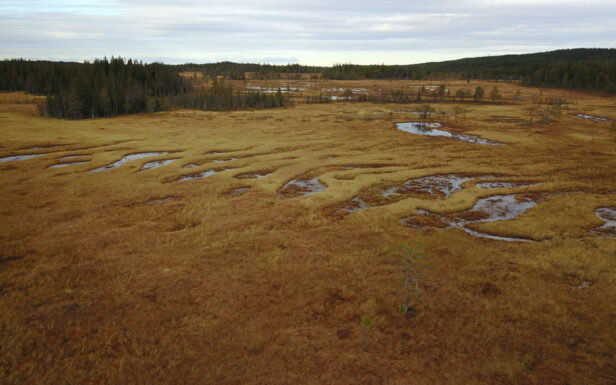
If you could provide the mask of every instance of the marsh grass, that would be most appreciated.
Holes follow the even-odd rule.
[[[570,109],[550,125],[495,121],[494,115],[522,119],[538,90],[499,81],[499,91],[506,99],[520,91],[523,98],[506,104],[474,103],[464,119],[453,120],[454,103],[433,104],[456,130],[503,143],[499,148],[406,134],[395,129],[395,121],[407,119],[415,105],[354,103],[302,104],[276,110],[226,113],[183,110],[76,122],[39,118],[29,95],[0,93],[2,156],[29,152],[25,148],[49,144],[44,156],[0,166],[3,199],[0,204],[0,378],[7,383],[269,383],[522,384],[611,384],[615,375],[613,363],[616,266],[614,238],[599,238],[590,231],[602,222],[594,213],[595,208],[614,204],[616,156],[613,129],[607,124],[575,118],[577,112],[613,118],[614,98],[546,89],[541,97],[568,97]],[[531,188],[486,191],[469,184],[448,199],[413,196],[336,219],[325,210],[373,187],[425,176],[464,173],[543,182]],[[435,229],[425,232],[398,222],[423,208],[438,213],[462,212],[482,198],[494,194],[544,194],[542,202],[514,220],[480,225],[483,231],[508,236],[525,236],[539,241],[519,244],[471,237],[462,231]],[[429,243],[430,264],[420,280],[421,298],[408,304],[421,310],[413,318],[397,311],[404,302],[402,264],[386,261],[389,245]],[[137,172],[145,161],[136,160],[101,174],[85,173],[83,167],[45,168],[58,157],[90,153],[92,168],[108,164],[131,152],[172,151],[179,161],[144,173]],[[190,171],[180,166],[196,161],[204,171],[218,156],[211,151],[227,152],[224,157],[236,157],[232,169],[195,182],[164,183]],[[319,177],[328,187],[323,192],[295,199],[278,199],[277,190],[289,180],[305,174]],[[431,82],[331,81],[324,87],[368,88],[427,85]],[[235,198],[223,195],[240,184],[233,175],[275,169],[266,178],[241,180],[251,191]],[[448,88],[491,89],[494,83],[449,81]],[[142,202],[161,197],[178,197],[172,204],[148,205]],[[365,315],[374,321],[369,329],[361,322]],[[366,350],[362,335],[370,335]],[[364,165],[356,169],[342,169],[349,165]]]

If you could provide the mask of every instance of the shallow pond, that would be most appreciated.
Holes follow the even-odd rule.
[[[577,114],[576,116],[580,118],[591,120],[599,122],[606,122],[610,121],[610,119],[601,117],[583,114]]]
[[[614,237],[616,236],[616,207],[603,207],[596,209],[595,214],[605,222],[603,225],[595,229],[594,231],[599,234]]]
[[[140,171],[143,171],[164,166],[171,163],[176,160],[178,159],[176,158],[172,159],[168,159],[164,160],[147,162],[141,167]]]
[[[350,97],[338,96],[334,95],[332,96],[325,96],[328,98],[333,101],[341,101],[349,100],[353,99]]]
[[[49,168],[59,168],[64,167],[77,165],[87,163],[90,161],[77,161],[75,162],[70,162],[54,164],[48,167]]]
[[[403,185],[389,188],[383,192],[383,196],[386,197],[396,193],[403,194],[417,193],[422,194],[436,194],[448,198],[453,194],[462,190],[462,184],[475,178],[471,177],[463,176],[452,174],[448,174],[446,175],[436,175],[407,180]]]
[[[27,155],[18,155],[10,156],[0,157],[0,162],[5,162],[16,161],[25,160],[44,155],[46,154],[29,154]]]
[[[133,160],[150,157],[160,156],[168,154],[168,152],[150,152],[146,153],[140,153],[130,154],[123,157],[119,160],[115,162],[102,167],[95,169],[89,171],[91,172],[99,172],[106,171],[112,169],[117,168],[130,161]]]
[[[417,210],[424,216],[433,217],[435,221],[443,224],[442,228],[459,228],[472,236],[477,237],[514,242],[527,242],[532,240],[522,238],[501,236],[480,232],[467,227],[468,224],[479,223],[487,223],[514,219],[538,204],[529,197],[518,195],[497,195],[495,196],[479,199],[472,208],[464,212],[445,215],[433,213],[426,210]],[[401,223],[416,227],[423,227],[417,224],[422,222],[421,216],[414,216],[401,219]]]
[[[215,163],[220,163],[236,160],[239,158],[231,157],[233,158],[221,159],[216,159],[211,162]]]
[[[348,89],[346,88],[329,88],[324,90],[326,91],[324,92],[344,92]],[[347,88],[350,89],[352,93],[363,93],[367,92],[367,89],[365,88]]]
[[[500,145],[502,144],[475,136],[464,134],[455,134],[448,131],[437,129],[443,126],[437,122],[406,122],[396,124],[397,129],[409,133],[413,134],[429,136],[446,137],[456,139],[465,142],[488,145]]]
[[[214,170],[208,170],[198,173],[196,173],[183,176],[178,179],[178,181],[185,181],[190,180],[203,179],[216,174],[218,172]]]
[[[236,175],[234,178],[242,180],[243,179],[256,179],[264,177],[272,173],[263,171],[262,172],[246,173]]]
[[[346,203],[343,207],[339,207],[334,213],[336,215],[342,215],[354,213],[363,210],[370,209],[371,207],[370,205],[358,196],[351,199],[351,201]]]
[[[278,92],[282,93],[297,92],[306,90],[306,88],[300,87],[290,87],[286,86],[280,87],[273,87],[254,85],[249,85],[245,86],[247,90],[252,91],[256,91],[262,93],[278,93]]]
[[[227,196],[237,196],[242,195],[249,191],[252,188],[249,186],[243,186],[245,187],[240,187],[229,190],[227,193],[224,194]]]
[[[473,223],[483,223],[514,219],[536,205],[535,201],[526,197],[518,195],[499,195],[495,196],[479,199],[469,212],[474,212],[487,215],[485,217],[476,219],[469,219],[462,216],[457,220],[462,224]]]
[[[389,187],[377,186],[370,187],[362,191],[355,197],[350,200],[330,208],[333,215],[344,215],[369,208],[391,204],[406,198],[408,195],[417,196],[422,199],[443,198],[448,198],[457,192],[462,191],[462,185],[466,182],[476,178],[452,174],[429,176],[407,180],[401,184]]]
[[[531,182],[533,183],[523,182],[510,182],[494,181],[492,182],[481,182],[476,184],[476,186],[481,188],[488,189],[511,188],[538,186],[541,183],[537,183]]]
[[[280,196],[284,198],[290,198],[309,195],[316,193],[321,192],[326,190],[326,186],[316,177],[309,179],[293,179],[286,183],[280,190]]]

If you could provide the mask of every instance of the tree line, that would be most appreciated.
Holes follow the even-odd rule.
[[[42,114],[53,117],[75,119],[101,117],[160,110],[163,98],[190,90],[188,85],[172,67],[158,63],[149,64],[121,58],[111,58],[81,63],[17,60],[8,60],[0,62],[0,89],[12,91],[20,90],[34,94],[47,96],[45,105],[41,105],[39,109]]]
[[[181,94],[166,98],[164,102],[173,107],[180,107],[208,111],[225,111],[252,108],[273,108],[285,106],[289,104],[289,98],[283,94],[281,90],[275,93],[266,93],[247,91],[239,91],[214,81],[213,86],[204,90]]]
[[[288,98],[280,94],[267,95],[256,92],[241,92],[217,84],[211,89],[203,91],[195,91],[188,80],[183,79],[179,74],[176,67],[157,63],[147,64],[129,59],[113,58],[109,60],[105,58],[91,62],[75,63],[24,60],[20,59],[0,61],[0,91],[23,91],[34,94],[47,96],[45,103],[39,106],[39,112],[46,116],[69,119],[78,119],[104,117],[143,112],[154,112],[179,107],[194,108],[206,110],[227,110],[245,108],[265,108],[278,107],[288,104]]]
[[[524,85],[616,93],[616,49],[574,49],[522,55],[509,55],[463,59],[443,62],[411,65],[362,65],[340,64],[329,67],[302,66],[297,64],[285,65],[241,64],[228,62],[208,64],[175,66],[158,63],[147,64],[129,59],[118,58],[104,59],[81,63],[41,61],[17,59],[0,61],[0,91],[20,91],[47,96],[45,104],[39,107],[41,114],[53,117],[76,119],[113,116],[132,113],[160,111],[178,107],[219,110],[280,107],[290,103],[285,95],[240,91],[219,84],[205,91],[195,91],[189,81],[178,74],[182,71],[202,71],[212,78],[243,79],[245,72],[253,72],[263,78],[305,73],[319,74],[326,79],[411,79],[415,80],[466,79],[519,80]],[[368,101],[404,103],[420,103],[429,97],[434,102],[456,98],[463,102],[465,98],[483,99],[470,91],[458,90],[453,94],[441,88],[428,93],[421,89],[417,92],[397,91],[370,97],[355,97],[350,94],[347,98]],[[330,98],[318,97],[306,101],[314,103],[328,102]]]
[[[200,64],[191,63],[175,66],[180,71],[200,72],[212,79],[221,76],[231,80],[245,80],[245,73],[249,72],[254,73],[254,77],[258,79],[279,79],[284,74],[288,76],[297,75],[304,73],[319,74],[326,70],[326,67],[312,66],[308,66],[297,64],[276,65],[270,64],[240,63],[227,62]]]
[[[338,64],[326,69],[321,76],[326,79],[351,80],[364,79],[393,79],[416,80],[461,79],[506,80],[520,80],[522,84],[541,87],[551,87],[611,93],[616,93],[616,49],[571,49],[523,55],[508,55],[462,59],[442,62],[410,65],[366,65]]]
[[[568,49],[529,54],[492,56],[408,65],[369,65],[337,64],[330,67],[304,66],[296,64],[284,65],[249,64],[226,62],[207,64],[189,64],[178,66],[178,71],[200,71],[212,78],[220,76],[230,79],[244,80],[246,72],[252,72],[259,79],[278,79],[283,74],[291,75],[303,73],[320,74],[322,78],[336,80],[387,79],[414,80],[474,79],[491,80],[514,80],[530,86],[563,88],[610,93],[616,93],[616,49],[600,49]]]
[[[523,84],[533,86],[550,87],[603,92],[610,94],[616,94],[616,62],[605,62],[581,61],[583,62],[565,63],[553,63],[547,64],[520,78]]]
[[[420,87],[415,90],[411,89],[381,89],[376,92],[368,94],[363,93],[359,94],[354,94],[351,89],[344,89],[342,96],[330,96],[321,94],[313,96],[307,96],[304,101],[310,104],[323,103],[330,103],[336,100],[351,102],[392,103],[424,103],[428,102],[435,103],[456,101],[461,102],[469,101],[485,103],[487,102],[498,103],[503,103],[505,99],[499,90],[497,86],[493,86],[488,92],[482,86],[478,86],[473,89],[463,88],[459,88],[455,91],[448,88],[445,83],[435,87]],[[517,101],[523,99],[519,89],[510,100]]]

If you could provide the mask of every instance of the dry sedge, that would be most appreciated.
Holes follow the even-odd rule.
[[[446,129],[504,144],[498,146],[469,143],[451,138],[416,135],[396,129],[395,123],[417,120],[416,105],[352,103],[304,104],[299,97],[294,107],[229,113],[178,111],[79,121],[69,121],[37,117],[33,96],[14,93],[0,94],[0,157],[39,153],[37,157],[0,163],[2,187],[0,235],[0,382],[7,384],[426,384],[610,384],[616,383],[616,238],[592,231],[606,223],[594,213],[599,207],[616,207],[616,133],[612,124],[578,117],[580,113],[616,119],[616,99],[588,94],[534,89],[499,82],[505,103],[434,103],[435,117]],[[496,195],[515,195],[537,203],[514,219],[472,225],[481,234],[522,238],[533,242],[514,242],[474,237],[459,228],[449,228],[421,211],[453,216],[471,209],[479,199]],[[374,196],[380,187],[398,186],[410,179],[449,174],[473,176],[451,195],[400,194],[346,215],[335,215],[333,207],[353,208],[353,197]],[[571,101],[558,122],[527,124],[533,94],[548,97],[566,97]],[[323,88],[380,89],[418,86],[420,82],[363,81],[322,83]],[[280,198],[280,189],[291,180],[317,177],[325,191]],[[101,172],[89,172],[136,153],[168,153],[134,160]],[[448,88],[492,88],[493,82],[449,82]],[[529,183],[489,189],[475,185],[485,181]],[[76,154],[83,163],[57,168],[48,167]],[[218,171],[203,179],[177,181],[182,175]],[[168,159],[178,159],[140,173],[143,164]],[[392,245],[404,245],[404,260],[392,252]],[[418,248],[427,261],[415,267]],[[465,213],[463,218],[485,218],[481,213]],[[267,176],[241,179],[233,177],[257,173]]]

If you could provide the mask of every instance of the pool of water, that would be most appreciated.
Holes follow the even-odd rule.
[[[462,185],[466,182],[474,179],[473,177],[469,177],[452,174],[445,175],[436,175],[413,179],[408,180],[403,185],[390,187],[382,192],[383,197],[387,197],[396,194],[410,194],[414,193],[419,194],[424,194],[437,195],[448,198],[453,194],[462,190]]]
[[[156,168],[167,165],[171,163],[176,160],[178,159],[176,158],[172,159],[168,159],[157,161],[146,162],[141,168],[140,171],[143,171]]]
[[[435,175],[412,179],[408,180],[401,184],[387,187],[379,186],[370,187],[360,192],[357,196],[350,200],[340,204],[332,208],[332,213],[336,215],[353,213],[367,208],[376,207],[391,204],[406,198],[410,195],[418,197],[422,199],[443,198],[445,199],[462,190],[463,183],[479,178],[483,178],[486,176],[474,177],[451,174],[445,174],[443,175]]]
[[[326,190],[326,186],[316,177],[309,179],[293,179],[287,182],[280,190],[280,196],[284,198],[290,198],[309,195],[316,193],[321,192]]]
[[[240,187],[229,190],[225,195],[230,196],[237,196],[242,195],[249,191],[252,188],[249,186],[243,186],[245,187]]]
[[[445,137],[471,143],[487,145],[501,145],[501,143],[466,134],[456,134],[440,129],[443,126],[437,122],[406,122],[396,124],[397,129],[412,134],[430,136],[441,137]]]
[[[307,88],[299,87],[289,87],[285,86],[277,87],[265,86],[253,85],[249,84],[246,86],[246,90],[259,92],[262,93],[279,93],[277,92],[283,93],[296,92],[305,91]]]
[[[91,172],[99,172],[106,171],[112,169],[117,168],[132,160],[150,157],[160,156],[168,154],[168,152],[148,152],[146,153],[140,153],[130,154],[123,157],[119,160],[115,162],[102,167],[95,169],[89,171]]]
[[[594,230],[598,234],[606,236],[616,237],[616,207],[602,207],[596,209],[595,214],[606,223],[599,227]]]
[[[585,114],[577,114],[576,116],[580,118],[585,119],[591,120],[599,122],[609,122],[610,120],[610,119],[602,117],[589,115]]]
[[[426,210],[417,210],[421,215],[433,217],[438,221],[445,224],[444,228],[460,228],[471,236],[483,238],[513,242],[527,242],[532,240],[523,238],[501,236],[480,232],[467,227],[468,224],[479,223],[489,223],[499,221],[511,220],[516,218],[538,204],[531,198],[518,195],[497,195],[495,196],[479,199],[471,209],[463,212],[447,215],[432,213]],[[413,226],[417,216],[400,219],[401,222]]]
[[[338,96],[334,95],[332,96],[325,96],[328,98],[333,101],[345,101],[353,99],[350,97]]]
[[[262,178],[272,173],[263,171],[262,172],[246,173],[236,175],[234,178],[241,180],[244,179],[257,179]]]
[[[186,175],[179,178],[178,181],[186,181],[190,180],[203,179],[211,176],[216,174],[218,172],[214,170],[208,170],[202,172]]]
[[[325,89],[325,92],[344,92],[348,89],[346,88],[329,88]],[[351,92],[354,93],[363,93],[367,92],[367,89],[365,88],[350,88]]]
[[[488,189],[511,188],[527,187],[536,186],[541,183],[537,183],[531,182],[533,183],[523,182],[510,182],[494,181],[492,182],[481,182],[476,184],[476,186],[481,188]]]
[[[370,205],[358,196],[357,196],[353,198],[352,197],[351,201],[346,204],[342,207],[340,207],[333,213],[339,215],[344,215],[354,213],[363,210],[369,209],[373,206]]]
[[[514,219],[536,205],[536,202],[532,199],[517,195],[498,195],[496,196],[479,199],[470,211],[473,212],[488,214],[485,218],[475,219],[466,219],[462,218],[458,221],[463,224],[472,223],[484,223]]]
[[[0,162],[5,162],[16,161],[25,160],[33,158],[44,155],[46,154],[29,154],[27,155],[18,155],[10,156],[0,157]]]
[[[78,161],[74,162],[70,162],[54,164],[48,167],[49,168],[58,168],[72,166],[82,164],[89,163],[89,161]]]
[[[220,163],[236,160],[239,158],[231,157],[233,158],[221,159],[216,159],[211,162],[215,163]]]

